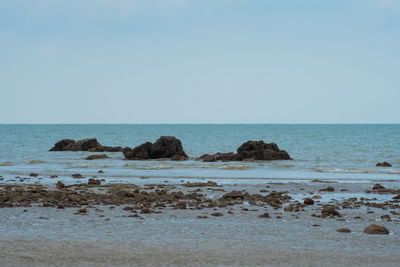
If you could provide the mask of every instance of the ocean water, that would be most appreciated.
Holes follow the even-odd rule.
[[[347,181],[400,180],[400,125],[278,125],[272,124],[250,125],[206,125],[131,125],[127,124],[111,125],[90,125],[0,125],[0,175],[11,181],[17,176],[26,177],[32,172],[38,173],[42,182],[47,182],[50,175],[56,175],[69,181],[71,174],[78,173],[88,177],[95,175],[112,181],[123,182],[146,178],[167,180],[176,178],[211,179],[243,181],[263,179],[295,180],[300,179],[331,179]],[[78,139],[96,137],[102,145],[112,146],[133,147],[147,141],[153,142],[162,135],[171,135],[180,139],[190,160],[182,162],[168,161],[131,161],[125,160],[122,153],[107,153],[110,159],[86,161],[84,157],[95,153],[83,152],[49,152],[48,150],[58,141],[65,138]],[[194,159],[205,153],[227,152],[236,151],[237,147],[248,140],[260,140],[277,143],[280,149],[286,150],[294,160],[287,161],[253,162],[229,162],[205,163]],[[394,166],[389,168],[376,167],[375,163],[383,161],[389,162]],[[101,169],[105,174],[97,173]]]

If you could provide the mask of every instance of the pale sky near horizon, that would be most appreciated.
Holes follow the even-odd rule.
[[[400,0],[264,0],[130,0],[0,0],[0,123],[400,123]]]

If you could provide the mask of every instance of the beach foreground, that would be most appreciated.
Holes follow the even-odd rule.
[[[315,180],[304,182],[250,184],[227,184],[221,185],[210,182],[199,183],[128,185],[95,185],[79,184],[62,187],[35,185],[1,185],[3,205],[0,220],[0,258],[3,265],[176,265],[283,265],[396,266],[400,260],[398,252],[400,229],[399,201],[396,197],[398,192],[391,181],[381,182],[382,188],[372,183],[337,183]],[[372,224],[376,224],[386,227],[390,234],[366,234],[363,229]],[[23,197],[31,198],[33,203],[27,203]],[[4,201],[8,196],[13,196],[12,200]]]

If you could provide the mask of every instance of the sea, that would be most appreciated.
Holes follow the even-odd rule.
[[[86,178],[97,177],[109,182],[122,183],[129,182],[133,183],[149,179],[153,182],[184,182],[198,180],[215,180],[222,183],[226,182],[247,183],[254,181],[276,181],[285,182],[297,180],[310,180],[321,179],[347,182],[367,182],[385,180],[400,181],[400,124],[359,124],[355,125],[327,124],[156,124],[94,124],[8,125],[2,124],[0,128],[0,175],[3,183],[19,181],[25,183],[55,183],[50,175],[58,175],[57,179],[69,183],[77,182],[70,176],[78,172]],[[97,153],[83,152],[49,152],[50,148],[58,141],[66,138],[75,140],[95,137],[102,145],[110,146],[134,147],[148,141],[153,142],[161,136],[174,136],[182,141],[184,150],[189,157],[188,161],[176,161],[160,160],[138,161],[125,160],[122,152],[106,153],[110,159],[85,160],[86,156]],[[204,153],[235,152],[240,145],[248,140],[262,140],[268,143],[273,142],[289,153],[294,160],[242,162],[203,162],[195,160]],[[393,167],[375,167],[376,163],[385,161],[391,163]],[[32,172],[39,174],[37,178],[28,176]]]

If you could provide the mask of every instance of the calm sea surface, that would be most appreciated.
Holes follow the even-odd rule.
[[[0,125],[0,175],[10,180],[16,176],[25,177],[32,172],[39,173],[42,181],[47,181],[49,175],[57,175],[66,179],[73,173],[80,173],[87,176],[95,175],[116,181],[135,180],[145,177],[164,179],[181,178],[208,178],[245,180],[249,179],[313,179],[318,178],[368,181],[386,179],[400,179],[400,125],[275,125],[268,124],[264,125]],[[133,147],[147,141],[153,142],[162,135],[171,135],[180,139],[186,152],[191,159],[185,162],[163,161],[125,161],[122,153],[108,153],[111,159],[87,161],[84,157],[94,153],[82,152],[47,152],[58,141],[65,138],[78,139],[96,137],[102,145],[113,146],[126,146]],[[193,160],[204,153],[228,152],[236,151],[237,147],[248,140],[260,140],[277,143],[280,149],[287,150],[294,161],[206,163]],[[375,167],[376,162],[387,161],[394,166],[390,168]],[[104,170],[104,174],[97,174],[99,169]]]

